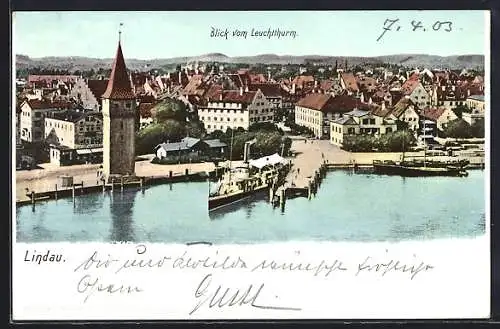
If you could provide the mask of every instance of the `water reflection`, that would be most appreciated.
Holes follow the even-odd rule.
[[[125,192],[118,192],[110,193],[110,201],[111,227],[110,241],[134,241],[133,220],[133,210],[137,191],[127,191]]]
[[[83,197],[77,195],[75,199],[74,206],[74,214],[87,214],[91,215],[97,213],[103,206],[104,202],[103,193],[95,193],[93,194],[88,194]]]
[[[220,243],[242,243],[299,240],[330,241],[398,241],[410,239],[418,240],[445,237],[474,236],[485,232],[484,179],[482,172],[472,172],[467,178],[403,178],[395,176],[366,176],[364,170],[360,169],[354,175],[350,170],[330,172],[324,180],[316,197],[309,200],[305,197],[287,198],[284,211],[277,205],[270,204],[268,191],[208,213],[206,183],[184,183],[160,185],[148,187],[145,193],[132,190],[118,191],[77,196],[74,205],[72,198],[37,202],[35,212],[31,212],[31,205],[16,207],[16,221],[17,241],[30,242],[55,241],[133,241],[178,242],[203,240]]]

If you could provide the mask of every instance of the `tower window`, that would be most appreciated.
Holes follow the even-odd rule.
[[[120,139],[123,143],[124,138],[123,135],[120,135]]]
[[[121,129],[125,128],[124,127],[123,121],[120,122],[121,125]]]

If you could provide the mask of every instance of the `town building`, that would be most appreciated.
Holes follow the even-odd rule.
[[[367,104],[362,104],[358,99],[345,95],[332,96],[331,94],[313,93],[301,99],[295,104],[295,124],[311,129],[315,137],[320,138],[327,137],[330,132],[330,120],[336,119],[343,113],[345,113],[357,108],[367,107]]]
[[[264,122],[273,122],[274,118],[274,105],[267,100],[261,90],[251,91],[242,87],[238,90],[222,90],[218,95],[208,100],[207,103],[198,107],[198,118],[202,121],[207,132],[210,133],[216,130],[226,131],[229,127],[234,130],[241,128],[247,130],[253,123]]]
[[[282,91],[280,85],[275,83],[252,83],[249,87],[249,91],[256,91],[260,90],[264,95],[267,100],[273,105],[275,109],[279,109],[283,108],[283,100]]]
[[[462,115],[462,119],[471,125],[473,125],[482,120],[484,120],[485,117],[484,112],[478,109],[474,109],[474,108],[470,111],[472,112],[463,112]]]
[[[353,73],[343,72],[339,74],[340,84],[342,88],[346,91],[348,95],[356,95],[358,94],[360,90],[357,82],[355,77]]]
[[[340,117],[330,122],[330,143],[334,145],[342,147],[345,140],[346,136],[365,135],[373,135],[377,136],[393,132],[397,130],[397,125],[394,119],[376,115],[370,111],[355,109],[344,114]]]
[[[442,107],[435,108],[434,107],[430,108],[426,108],[421,111],[421,120],[429,120],[435,123],[437,129],[442,131],[446,128],[448,123],[451,121],[458,119],[457,115],[450,109]]]
[[[227,145],[218,139],[210,139],[206,140],[190,137],[186,137],[178,142],[170,142],[162,143],[156,146],[155,149],[156,158],[161,161],[167,161],[184,162],[204,160],[222,159],[225,155],[227,151]]]
[[[409,79],[401,86],[402,96],[408,96],[417,107],[422,108],[430,105],[431,98],[429,94],[425,89],[422,84],[418,79]]]
[[[75,107],[72,103],[65,101],[55,101],[31,99],[23,102],[20,107],[21,110],[19,114],[20,116],[19,122],[20,132],[20,137],[21,141],[29,143],[37,143],[43,141],[45,134],[45,127],[44,120],[47,115],[52,112],[63,111]]]
[[[417,111],[418,110],[412,100],[408,97],[403,97],[405,98],[400,99],[391,110],[390,114],[394,118],[398,120],[407,124],[407,129],[412,131],[417,134],[419,127],[419,123],[420,117]]]
[[[50,162],[59,165],[68,165],[78,163],[95,162],[102,162],[102,156],[103,152],[102,145],[102,139],[103,135],[102,128],[102,113],[95,111],[67,110],[68,111],[50,113],[45,119],[45,140],[50,146]]]
[[[117,50],[107,87],[102,96],[103,134],[103,179],[109,180],[116,176],[135,175],[135,161],[136,97],[132,89],[131,81],[127,71],[123,55],[120,41],[119,40]]]
[[[103,130],[102,117],[102,113],[93,111],[67,110],[62,112],[55,112],[50,114],[45,119],[45,139],[49,142],[58,145],[63,145],[73,149],[93,147],[102,147],[102,137]]]
[[[75,100],[75,102],[81,105],[85,109],[90,109],[96,111],[101,111],[101,97],[106,89],[108,84],[108,80],[103,79],[97,80],[78,78],[76,81],[70,93],[70,97]]]
[[[439,86],[435,85],[433,89],[431,96],[431,105],[439,107],[443,107],[451,110],[459,106],[466,105],[467,94],[466,90],[455,85],[445,85]]]
[[[484,114],[485,110],[485,106],[484,95],[470,95],[466,100],[466,104],[469,109],[474,109],[479,110],[479,112]]]

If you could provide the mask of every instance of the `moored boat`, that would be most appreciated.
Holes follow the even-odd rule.
[[[430,166],[424,164],[414,163],[416,164],[404,163],[397,163],[390,161],[379,161],[375,160],[373,163],[374,170],[376,173],[388,175],[397,175],[409,177],[445,176],[463,177],[468,175],[466,170],[460,166],[453,166],[445,164],[439,164],[435,163]]]
[[[265,157],[256,160],[252,160],[244,165],[234,168],[229,168],[215,186],[215,190],[209,193],[208,204],[209,211],[237,202],[257,193],[264,192],[270,188],[279,186],[286,176],[288,167],[284,159],[277,154]]]
[[[405,161],[405,155],[404,148],[405,150],[404,137],[403,139],[403,150],[400,162],[374,160],[373,165],[375,173],[389,175],[397,175],[409,177],[445,176],[460,177],[464,177],[468,175],[467,171],[465,169],[469,163],[469,161],[465,160],[442,162],[444,161],[429,161],[427,158],[427,141],[424,139],[424,156],[423,160],[419,160]],[[424,121],[424,134],[425,132],[425,123]]]

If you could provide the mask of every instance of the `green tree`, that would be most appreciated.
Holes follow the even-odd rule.
[[[411,132],[407,131],[395,131],[397,132],[390,133],[383,135],[378,138],[378,149],[381,151],[391,152],[395,152],[408,151],[410,147],[416,145],[416,140],[414,136]]]
[[[214,139],[221,139],[225,136],[224,132],[223,132],[220,130],[217,130],[213,131],[213,132],[209,134],[209,138]]]
[[[463,105],[459,105],[451,110],[456,114],[458,118],[462,118],[462,113],[467,112],[465,113],[470,113],[471,111],[467,105],[465,104]]]
[[[260,156],[270,155],[274,153],[281,153],[282,143],[282,139],[280,134],[276,132],[260,132],[256,134],[256,143],[254,144],[254,148]]]
[[[198,138],[204,137],[203,136],[205,132],[204,126],[202,122],[196,122],[190,121],[186,126],[186,132],[188,136]]]
[[[168,120],[173,120],[181,122],[185,122],[187,117],[187,113],[186,106],[182,102],[167,98],[155,106],[154,109],[157,112],[155,117],[157,122],[161,123]]]
[[[473,125],[471,125],[471,131],[472,137],[480,138],[484,138],[485,132],[484,119],[479,120],[475,121]]]
[[[447,126],[443,131],[444,137],[459,138],[468,138],[472,137],[472,131],[471,127],[467,122],[462,119],[455,119],[457,120],[450,121]]]
[[[186,131],[185,126],[178,122],[173,120],[168,120],[162,123],[154,123],[139,131],[136,136],[136,154],[148,154],[153,152],[154,147],[161,143],[170,141],[171,142],[179,141],[186,135]]]

